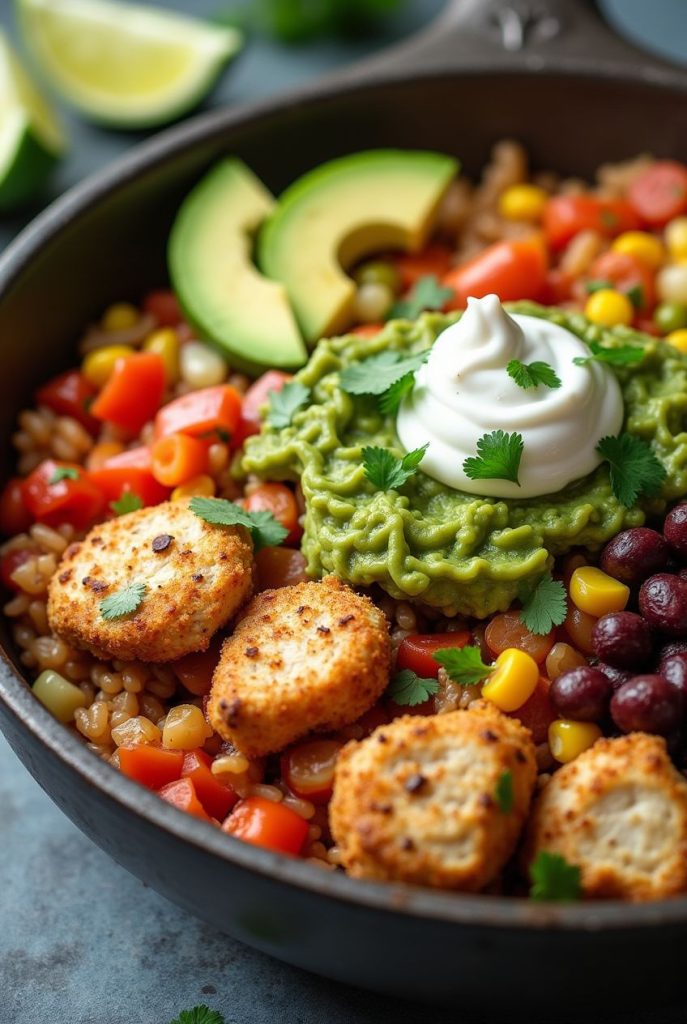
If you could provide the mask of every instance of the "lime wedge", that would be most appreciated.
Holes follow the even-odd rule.
[[[195,106],[208,92],[225,64],[242,45],[242,34],[236,29],[218,26],[164,10],[121,3],[117,0],[17,0],[19,20],[26,43],[40,66],[63,97],[91,118],[122,128],[152,127],[172,120]]]
[[[0,30],[0,210],[8,210],[30,199],[39,188],[64,148],[64,142],[54,114],[23,68],[4,34]]]

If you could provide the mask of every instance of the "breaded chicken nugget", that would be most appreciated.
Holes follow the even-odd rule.
[[[181,503],[167,502],[127,514],[94,527],[82,542],[69,546],[49,584],[48,617],[52,630],[70,644],[102,658],[163,662],[206,649],[214,632],[228,621],[248,596],[252,586],[252,541],[243,527],[218,527],[207,524]],[[140,605],[129,615],[109,620],[102,615],[101,602],[135,582],[146,585]]]
[[[374,704],[388,684],[390,661],[390,640],[385,616],[368,598],[360,596],[331,575],[318,582],[308,582],[263,592],[251,601],[232,635],[226,640],[213,679],[207,715],[215,730],[250,758],[282,750],[290,743],[312,731],[329,731],[354,721]]]
[[[672,765],[663,738],[642,733],[633,733],[622,737],[598,740],[594,745],[557,771],[536,799],[528,828],[522,859],[527,866],[541,850],[559,854],[581,868],[583,893],[591,898],[619,898],[636,902],[657,899],[687,891],[687,781]]]
[[[346,871],[355,877],[387,881],[392,880],[466,891],[479,891],[495,878],[512,855],[527,814],[536,777],[535,752],[530,733],[518,721],[505,716],[491,706],[428,717],[410,714],[378,728],[364,741],[349,743],[338,757],[329,822]]]

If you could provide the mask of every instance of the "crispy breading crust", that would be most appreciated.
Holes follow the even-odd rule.
[[[96,657],[161,662],[172,661],[186,654],[206,649],[213,634],[230,619],[247,597],[252,587],[252,543],[245,528],[211,526],[190,511],[185,503],[167,502],[130,513],[95,526],[83,541],[68,547],[49,585],[48,616],[51,629],[71,645],[92,652]],[[120,619],[108,621],[101,615],[100,604],[104,598],[139,580],[148,586],[143,600],[135,612]]]
[[[556,772],[536,800],[523,849],[523,861],[525,868],[541,850],[557,853],[581,867],[583,890],[586,896],[596,898],[619,898],[636,902],[658,899],[687,891],[687,781],[672,765],[663,738],[635,732],[623,737],[599,740],[590,748]]]
[[[477,892],[493,880],[513,853],[529,808],[536,777],[535,754],[530,732],[518,722],[502,714],[491,706],[427,717],[408,715],[376,729],[366,740],[349,743],[338,757],[329,823],[346,871],[354,877],[387,881],[394,880],[449,889]],[[513,806],[506,814],[495,799],[498,780],[509,770],[513,779]]]
[[[390,640],[386,620],[382,612],[367,598],[360,596],[332,575],[319,582],[307,582],[264,592],[255,597],[246,608],[233,634],[226,640],[214,675],[207,713],[213,728],[250,758],[282,750],[293,741],[313,731],[329,731],[354,721],[374,704],[388,684],[390,665]]]

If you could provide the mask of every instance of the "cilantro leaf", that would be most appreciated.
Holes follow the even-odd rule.
[[[625,291],[627,297],[635,309],[643,309],[645,304],[644,293],[644,289],[640,283],[634,285]]]
[[[417,469],[427,450],[429,442],[422,447],[408,452],[399,460],[390,450],[379,447],[363,447],[362,452],[364,473],[367,479],[377,488],[385,491],[401,487]]]
[[[125,490],[121,495],[119,499],[110,502],[110,508],[114,511],[117,517],[143,508],[143,500],[139,495],[129,490]]]
[[[522,435],[518,433],[508,434],[501,430],[496,430],[482,436],[477,442],[477,457],[471,457],[464,460],[462,469],[470,480],[485,479],[505,479],[519,485],[518,474],[520,462],[524,447]]]
[[[412,707],[424,703],[432,695],[437,693],[439,688],[438,680],[434,678],[424,678],[417,676],[411,669],[403,669],[395,675],[386,691],[386,696],[400,706]]]
[[[524,585],[519,588],[519,595],[523,605],[520,615],[520,619],[530,632],[540,635],[548,634],[553,626],[560,625],[565,620],[567,613],[566,591],[562,582],[555,580],[547,572],[534,587]]]
[[[189,1010],[183,1010],[175,1020],[171,1021],[170,1024],[225,1024],[225,1017],[218,1011],[211,1009],[206,1004],[202,1004],[194,1007]]]
[[[143,582],[132,582],[122,589],[107,596],[100,603],[100,611],[103,619],[110,621],[126,616],[137,610],[141,603],[147,590],[147,584]]]
[[[604,279],[596,279],[590,280],[585,284],[585,290],[588,294],[592,294],[597,291],[609,289],[613,289],[614,287],[613,283]]]
[[[54,485],[66,479],[75,480],[79,478],[80,474],[79,470],[73,467],[58,466],[53,473],[48,482],[49,485]]]
[[[641,361],[645,355],[643,347],[631,345],[623,345],[616,347],[606,347],[593,340],[589,345],[591,355],[584,357],[577,357],[572,360],[575,365],[583,366],[594,360],[614,366],[631,365]]]
[[[507,372],[519,387],[526,390],[541,385],[551,389],[561,388],[562,382],[551,366],[545,362],[541,361],[525,364],[519,360],[513,358],[507,365]]]
[[[498,806],[502,813],[507,814],[512,810],[514,801],[513,778],[511,770],[507,770],[502,773],[497,781],[495,789],[495,799]]]
[[[530,889],[530,899],[541,901],[572,901],[580,899],[581,893],[581,871],[579,866],[571,864],[558,854],[540,850],[536,857],[530,865],[529,870],[532,885]]]
[[[283,428],[290,425],[294,414],[310,399],[311,389],[305,386],[298,381],[290,381],[279,391],[272,390],[268,391],[269,405],[269,410],[267,414],[267,421],[272,427]]]
[[[378,354],[344,369],[340,376],[340,386],[346,393],[354,395],[382,395],[405,376],[414,374],[429,357],[429,349],[401,358],[398,353],[387,351]]]
[[[423,310],[435,310],[442,309],[445,304],[454,294],[453,289],[441,285],[437,275],[429,274],[418,278],[412,289],[406,297],[395,302],[386,319],[402,318],[407,319],[416,319]]]
[[[475,685],[483,680],[493,671],[493,667],[483,663],[480,649],[475,646],[466,646],[462,648],[443,648],[434,652],[433,657],[446,671],[451,680],[465,686]]]
[[[195,496],[190,500],[189,509],[210,525],[225,526],[242,525],[251,532],[255,553],[265,546],[275,546],[282,543],[289,531],[267,510],[248,512],[240,506],[225,499]]]
[[[415,382],[415,372],[409,372],[400,378],[393,384],[380,396],[378,404],[381,412],[386,415],[392,415],[396,413],[404,397],[412,392]]]
[[[667,474],[664,466],[654,454],[649,444],[629,433],[622,433],[617,437],[610,435],[601,439],[596,447],[596,451],[609,463],[611,487],[615,496],[621,504],[629,508],[633,506],[640,495],[652,496],[659,491]]]

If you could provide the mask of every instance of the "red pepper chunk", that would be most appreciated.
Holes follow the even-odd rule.
[[[445,286],[454,289],[455,297],[446,304],[445,309],[465,309],[469,297],[480,298],[492,293],[496,294],[501,301],[510,301],[540,298],[545,288],[548,263],[545,249],[538,237],[519,240],[498,242],[482,251],[470,261],[454,268],[445,275],[442,282]]]
[[[447,648],[462,648],[470,642],[470,631],[457,631],[448,633],[432,634],[416,634],[406,636],[402,641],[397,654],[397,666],[399,670],[408,669],[414,672],[419,676],[425,678],[437,678],[440,665],[434,658],[434,654],[439,650]]]
[[[222,826],[222,830],[248,843],[274,851],[296,856],[300,853],[308,833],[308,823],[294,811],[278,802],[271,801],[261,797],[250,797],[239,802]]]
[[[193,783],[196,794],[204,809],[210,817],[220,820],[224,819],[229,812],[237,802],[238,796],[231,787],[219,781],[217,777],[211,772],[211,759],[203,750],[199,749],[185,753],[182,770],[182,778],[189,778]]]
[[[85,529],[98,519],[105,507],[105,496],[81,466],[49,459],[41,463],[22,483],[22,494],[25,506],[34,519],[51,526],[67,523],[78,529]],[[68,476],[51,483],[61,469],[66,469],[77,475]]]
[[[657,161],[631,183],[628,189],[628,200],[641,219],[652,227],[661,228],[670,220],[687,212],[687,167],[683,164],[673,161]]]
[[[159,484],[150,471],[133,466],[129,467],[106,465],[100,469],[89,471],[89,476],[92,481],[104,494],[107,504],[119,500],[126,491],[140,498],[144,507],[155,505],[167,500],[171,490]]]
[[[162,799],[183,811],[205,821],[211,821],[200,801],[193,782],[190,778],[182,778],[177,780],[169,782],[158,790],[158,794]]]
[[[578,233],[585,230],[591,230],[607,238],[612,238],[626,231],[640,227],[640,221],[630,203],[624,200],[603,200],[589,195],[575,196],[562,195],[553,197],[548,200],[544,211],[542,225],[549,245],[554,249],[561,249]]]
[[[41,387],[35,394],[37,405],[47,407],[59,416],[68,416],[76,420],[94,436],[101,426],[98,421],[91,413],[92,404],[97,394],[96,388],[77,370],[71,370],[57,376]]]
[[[236,431],[241,413],[241,395],[230,385],[218,385],[186,394],[164,406],[158,413],[155,422],[155,438],[160,439],[176,433],[198,438],[203,437],[211,438],[213,434],[221,438],[232,439]]]
[[[165,386],[165,371],[163,359],[157,353],[141,352],[118,360],[110,377],[91,407],[91,412],[97,419],[111,423],[133,434],[137,434],[145,424],[153,418],[161,403]]]
[[[157,790],[167,784],[180,778],[183,765],[184,752],[179,750],[168,750],[159,746],[144,744],[140,745],[125,745],[118,748],[120,772],[150,789]]]
[[[270,391],[278,392],[292,379],[292,375],[276,370],[270,370],[257,379],[248,389],[243,397],[241,409],[241,417],[235,443],[240,444],[247,437],[260,432],[261,422],[260,410],[269,400]]]

